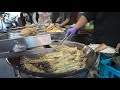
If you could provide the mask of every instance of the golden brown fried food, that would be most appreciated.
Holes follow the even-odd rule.
[[[85,56],[83,52],[76,47],[71,47],[64,45],[60,45],[60,46],[56,48],[56,50],[51,53],[49,53],[37,55],[37,58],[31,58],[23,57],[22,61],[21,59],[22,64],[38,64],[38,63],[40,64],[42,62],[48,62],[53,71],[49,73],[62,73],[78,69],[83,68],[87,65],[86,64],[87,58],[86,57],[84,58],[80,58]],[[35,69],[34,70],[37,70],[38,73],[38,71],[39,70]],[[33,67],[32,67],[31,71],[32,69],[33,71]],[[38,69],[41,71],[39,68],[38,66]],[[54,45],[51,46],[54,47]],[[29,66],[26,67],[29,68]],[[45,72],[43,69],[42,72],[44,71]],[[41,49],[40,47],[39,49]],[[31,66],[30,67],[31,69]]]
[[[53,25],[45,25],[43,29],[47,32],[64,32],[64,30],[61,30],[60,27]]]
[[[24,65],[29,71],[38,72],[42,72],[43,74],[44,71],[39,69],[33,65],[31,64],[24,64]]]
[[[25,26],[27,27],[21,30],[21,35],[24,36],[31,36],[32,34],[32,36],[37,34],[37,27],[34,25],[30,25],[32,26]]]
[[[21,35],[24,36],[29,36],[29,35],[31,31],[27,29],[22,29],[21,31]]]

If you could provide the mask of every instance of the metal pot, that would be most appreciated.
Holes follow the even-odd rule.
[[[0,33],[0,40],[8,39],[8,34],[6,33]]]
[[[85,68],[81,69],[79,69],[72,71],[64,73],[50,74],[52,73],[40,73],[28,71],[27,69],[23,69],[20,64],[20,59],[21,59],[20,57],[16,58],[8,58],[6,59],[9,64],[15,69],[21,71],[23,73],[24,73],[29,76],[37,77],[52,78],[63,78],[72,77],[76,77],[85,78],[83,77],[87,76],[88,73],[93,64],[95,63],[98,57],[98,56],[94,51],[94,50],[87,46],[83,44],[75,42],[68,41],[64,41],[63,45],[64,44],[70,46],[75,46],[79,48],[77,49],[83,49],[83,51],[86,55],[87,59],[88,57],[86,64],[87,64]],[[52,44],[60,44],[58,43],[62,40],[57,40],[59,41],[52,41]]]
[[[13,39],[22,38],[23,36],[22,37],[19,30],[16,31],[14,31],[8,32],[8,37],[9,39]]]

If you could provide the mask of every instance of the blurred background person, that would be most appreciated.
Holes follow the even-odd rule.
[[[72,12],[72,18],[71,19],[74,24],[77,22],[78,16],[78,12]]]
[[[72,12],[60,12],[60,15],[56,21],[57,24],[55,24],[61,27],[64,27],[66,25],[72,25],[73,24],[72,19]]]
[[[52,23],[56,23],[56,22],[60,15],[60,12],[52,12],[51,17]]]
[[[51,23],[51,12],[34,12],[32,18],[34,24],[40,24]]]
[[[20,15],[19,22],[19,26],[23,26],[32,24],[33,23],[32,18],[31,14],[32,15],[30,12],[21,12]]]

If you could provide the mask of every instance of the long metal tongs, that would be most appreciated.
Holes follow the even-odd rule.
[[[63,44],[64,41],[68,39],[69,36],[65,35],[64,39],[59,43],[59,45]]]
[[[65,36],[61,42],[56,46],[55,45],[54,50],[58,47],[60,46],[58,45],[62,45],[65,40],[67,40],[69,36],[65,35]]]

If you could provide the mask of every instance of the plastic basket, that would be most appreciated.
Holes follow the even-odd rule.
[[[100,53],[100,60],[104,60],[110,58],[108,54],[104,53]]]
[[[113,62],[112,58],[108,58],[110,59],[101,60],[99,64],[99,70],[98,68],[99,74],[99,78],[120,78],[120,71],[116,69],[115,68],[114,62]]]
[[[116,65],[115,67],[119,72],[120,70],[120,66],[118,65]]]

